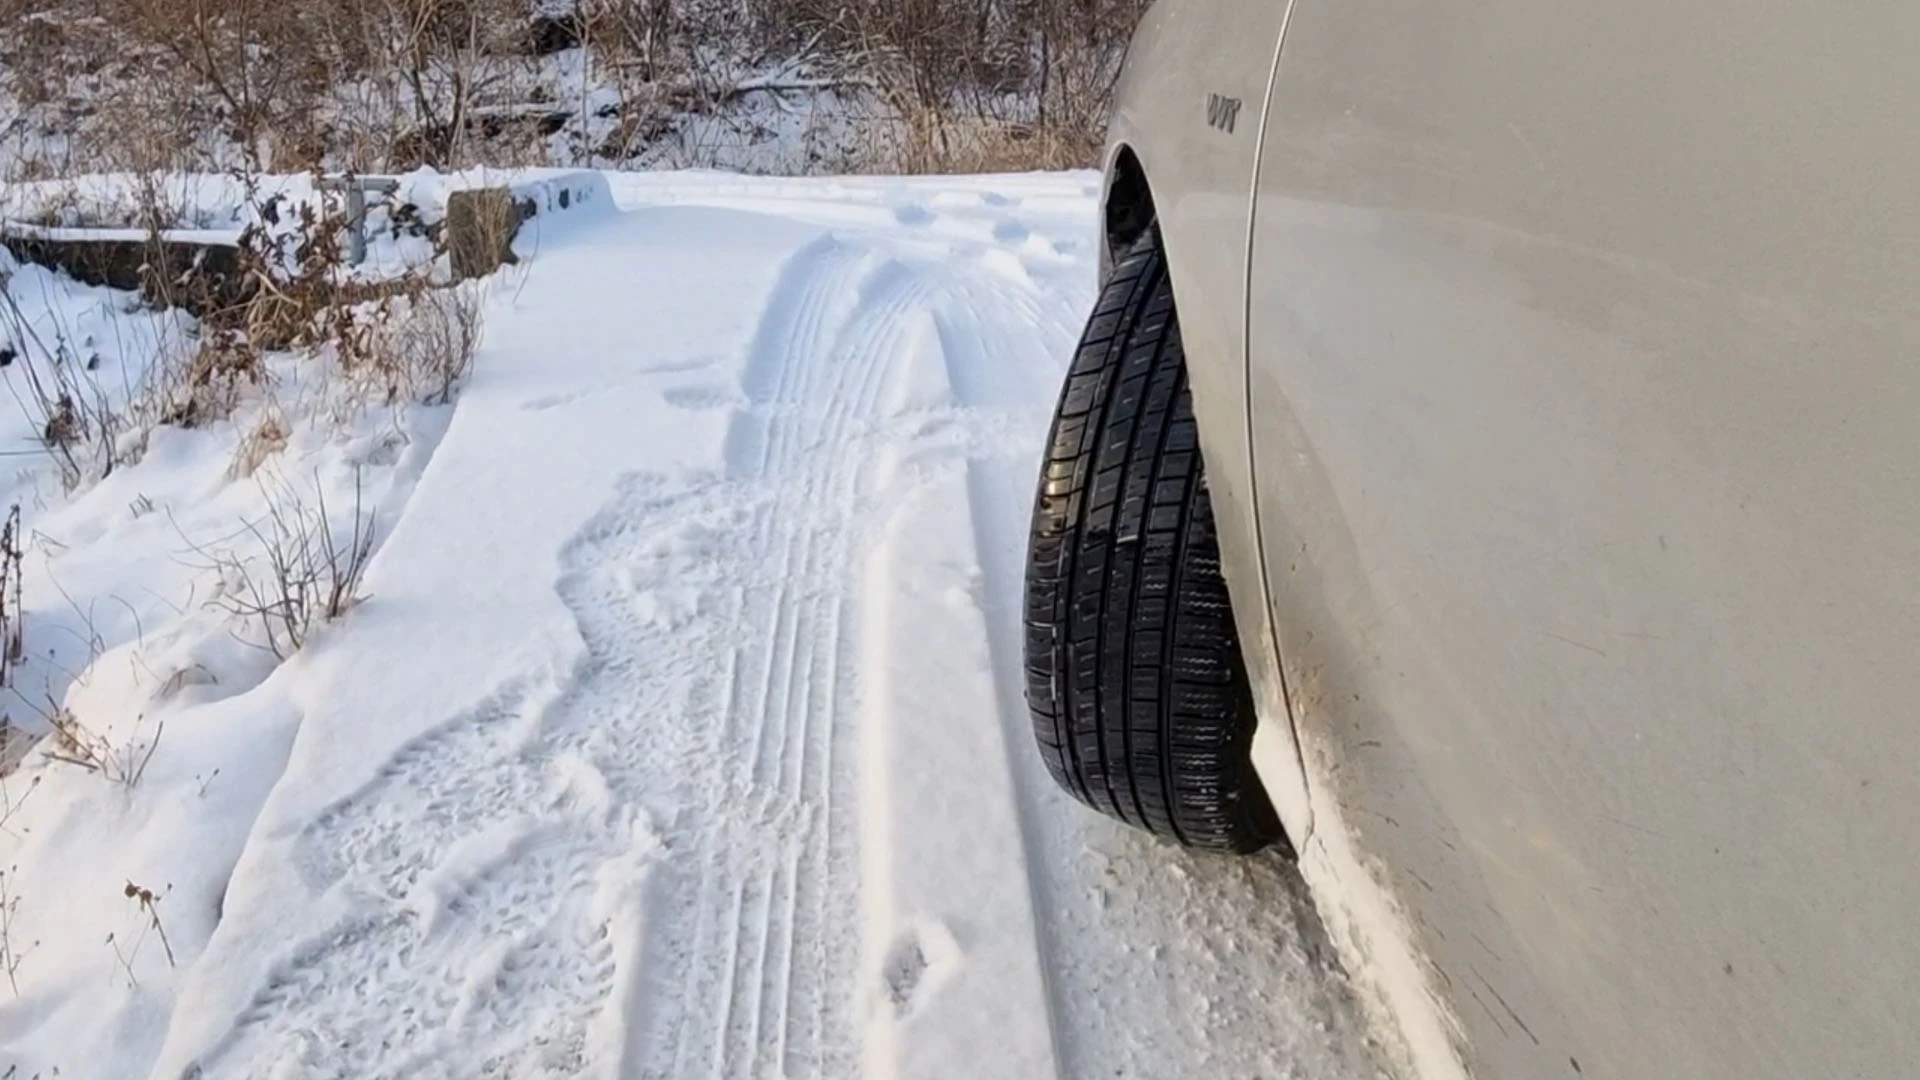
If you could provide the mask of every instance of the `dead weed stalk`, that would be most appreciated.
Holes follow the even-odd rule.
[[[169,968],[177,967],[177,961],[164,928],[157,906],[162,896],[150,889],[128,880],[122,892],[126,898],[135,902],[144,920],[140,934],[125,953],[121,950],[116,933],[110,932],[105,940],[113,950],[131,986],[139,985],[133,970],[133,963],[150,930],[156,934],[164,950]]]
[[[0,872],[0,971],[3,971],[16,998],[19,996],[18,973],[26,955],[39,944],[36,940],[23,947],[15,938],[14,933],[21,896],[12,890],[10,879],[18,876],[17,866]]]
[[[131,788],[139,783],[158,748],[165,729],[164,721],[156,726],[152,738],[143,740],[137,737],[120,746],[88,728],[66,706],[50,704],[44,715],[50,731],[45,755],[48,759],[83,768],[119,786]]]

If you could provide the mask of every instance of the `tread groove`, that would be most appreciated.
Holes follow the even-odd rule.
[[[1163,603],[1168,631],[1160,634],[1157,732],[1162,744],[1157,760],[1166,806],[1168,828],[1176,842],[1188,846],[1191,842],[1181,825],[1172,752],[1175,720],[1174,714],[1173,647],[1178,638],[1176,627],[1179,598],[1182,593],[1185,548],[1176,534],[1170,579]],[[1179,420],[1177,405],[1169,402],[1169,422],[1162,426],[1155,454],[1155,470],[1157,474],[1164,471],[1166,447]],[[1187,390],[1183,366],[1175,375],[1174,402]],[[1147,512],[1150,522],[1153,506],[1150,501]]]

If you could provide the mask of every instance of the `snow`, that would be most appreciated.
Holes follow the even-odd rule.
[[[698,174],[607,174],[619,212],[536,220],[523,263],[487,282],[486,336],[474,376],[452,408],[371,409],[341,427],[306,421],[253,480],[229,468],[253,414],[193,433],[159,428],[140,460],[67,496],[38,473],[28,600],[30,650],[46,639],[76,679],[47,678],[45,691],[145,766],[123,783],[38,754],[6,781],[4,930],[18,992],[0,986],[0,1075],[92,1078],[667,1077],[1375,1077],[1368,1042],[1298,876],[1277,857],[1240,860],[1184,854],[1095,817],[1053,789],[1030,749],[1020,685],[1020,566],[1038,446],[1093,286],[1095,175],[779,180]],[[363,602],[284,661],[235,641],[247,629],[204,601],[217,578],[202,558],[288,487],[350,508],[356,482],[379,524]],[[67,299],[167,333],[165,320],[49,276]]]
[[[63,707],[86,732],[77,747],[50,740],[0,787],[0,861],[7,895],[0,954],[12,998],[0,1012],[0,1073],[117,1076],[143,1074],[164,1030],[173,994],[216,923],[230,874],[261,804],[280,776],[301,717],[285,689],[305,658],[283,667],[260,644],[258,627],[222,608],[219,591],[232,585],[222,564],[260,564],[257,537],[244,526],[296,501],[352,509],[356,487],[379,521],[391,521],[448,410],[421,410],[400,417],[365,411],[352,424],[300,426],[273,463],[251,476],[236,476],[235,455],[256,412],[211,430],[154,429],[137,460],[66,495],[56,471],[22,455],[4,497],[23,503],[32,537],[26,555],[27,661],[5,707],[13,724],[42,730]],[[120,408],[146,374],[140,364],[181,346],[182,316],[134,310],[124,295],[82,286],[33,267],[14,267],[9,290],[19,315],[0,318],[0,330],[24,355],[6,370],[18,409],[0,411],[0,438],[13,454],[26,455],[39,423],[20,374],[33,366],[50,372],[55,352],[70,371],[98,358],[86,386]],[[133,884],[159,896],[148,911],[125,894]],[[295,411],[301,387],[289,382],[285,407]],[[52,755],[89,760],[89,768],[57,760]]]

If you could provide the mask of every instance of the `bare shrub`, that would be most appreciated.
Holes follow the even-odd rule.
[[[839,63],[870,75],[893,123],[906,129],[896,166],[910,172],[984,168],[1000,170],[1095,164],[1121,59],[1145,0],[779,0],[778,7],[802,26],[818,28]]]
[[[474,100],[508,71],[512,50],[502,44],[525,26],[526,8],[515,0],[201,0],[93,0],[108,12],[119,31],[165,59],[175,78],[154,80],[166,100],[162,111],[217,130],[242,152],[242,163],[252,171],[307,169],[334,155],[363,168],[391,156],[444,167],[458,162]]]
[[[147,404],[157,423],[192,429],[229,417],[238,405],[246,388],[260,386],[265,378],[262,354],[244,334],[215,329],[203,333],[184,363],[163,363],[155,373],[149,395],[153,400]]]
[[[471,283],[442,288],[425,289],[405,298],[405,308],[389,320],[385,355],[393,382],[407,397],[433,406],[450,403],[455,389],[471,370],[482,331],[482,295]]]
[[[281,46],[300,37],[294,24],[300,6],[268,0],[106,0],[105,8],[113,19],[165,60],[160,66],[180,77],[152,83],[173,107],[169,113],[190,114],[211,102],[214,122],[240,151],[249,167],[261,170],[272,155],[266,136],[282,118],[280,105],[301,76],[301,64]]]
[[[325,354],[345,378],[357,402],[376,398],[393,405],[408,400],[445,404],[471,364],[481,329],[481,296],[471,285],[437,285],[426,270],[373,282],[348,276],[341,241],[346,221],[340,213],[315,209],[311,202],[297,208],[296,229],[273,236],[252,228],[243,239],[244,259],[253,280],[249,299],[234,321],[244,325],[243,339],[257,349],[302,349]],[[505,246],[518,222],[484,219],[479,224],[503,230],[497,241],[481,230],[468,229],[485,243]]]
[[[218,312],[213,322],[244,331],[247,340],[262,349],[284,349],[319,343],[325,338],[362,287],[342,276],[347,263],[341,240],[349,223],[343,206],[306,201],[290,207],[279,195],[255,200],[256,222],[242,232],[239,245],[240,270],[247,279],[245,298],[237,307]],[[269,228],[267,222],[287,222],[291,228]]]
[[[376,522],[373,512],[363,505],[361,479],[356,471],[352,514],[344,530],[332,521],[323,492],[311,503],[284,481],[261,485],[269,508],[263,520],[247,522],[241,532],[253,542],[251,552],[189,544],[204,561],[204,568],[220,573],[223,587],[214,604],[257,629],[260,639],[249,642],[284,660],[300,649],[315,629],[346,614],[363,599],[359,590],[374,549]]]
[[[359,0],[348,5],[364,26],[371,23],[375,70],[388,76],[377,83],[401,86],[413,127],[401,137],[411,139],[416,160],[440,167],[465,162],[464,143],[469,138],[476,99],[504,77],[511,65],[502,58],[515,52],[516,38],[524,34],[529,15],[526,5],[508,0]]]
[[[330,306],[314,316],[311,325],[323,335],[314,345],[330,358],[344,393],[336,400],[335,419],[347,420],[368,404],[396,406],[414,402],[431,405],[449,404],[458,386],[471,369],[482,331],[482,296],[476,284],[433,285],[420,276],[408,276],[372,290],[350,290],[335,296]]]

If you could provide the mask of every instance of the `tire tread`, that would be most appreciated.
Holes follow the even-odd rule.
[[[1277,822],[1248,762],[1253,712],[1218,551],[1170,280],[1153,229],[1113,269],[1065,379],[1037,492],[1028,566],[1025,639],[1028,697],[1036,741],[1050,773],[1071,794],[1094,809],[1187,846],[1237,852],[1256,850],[1279,837]]]

